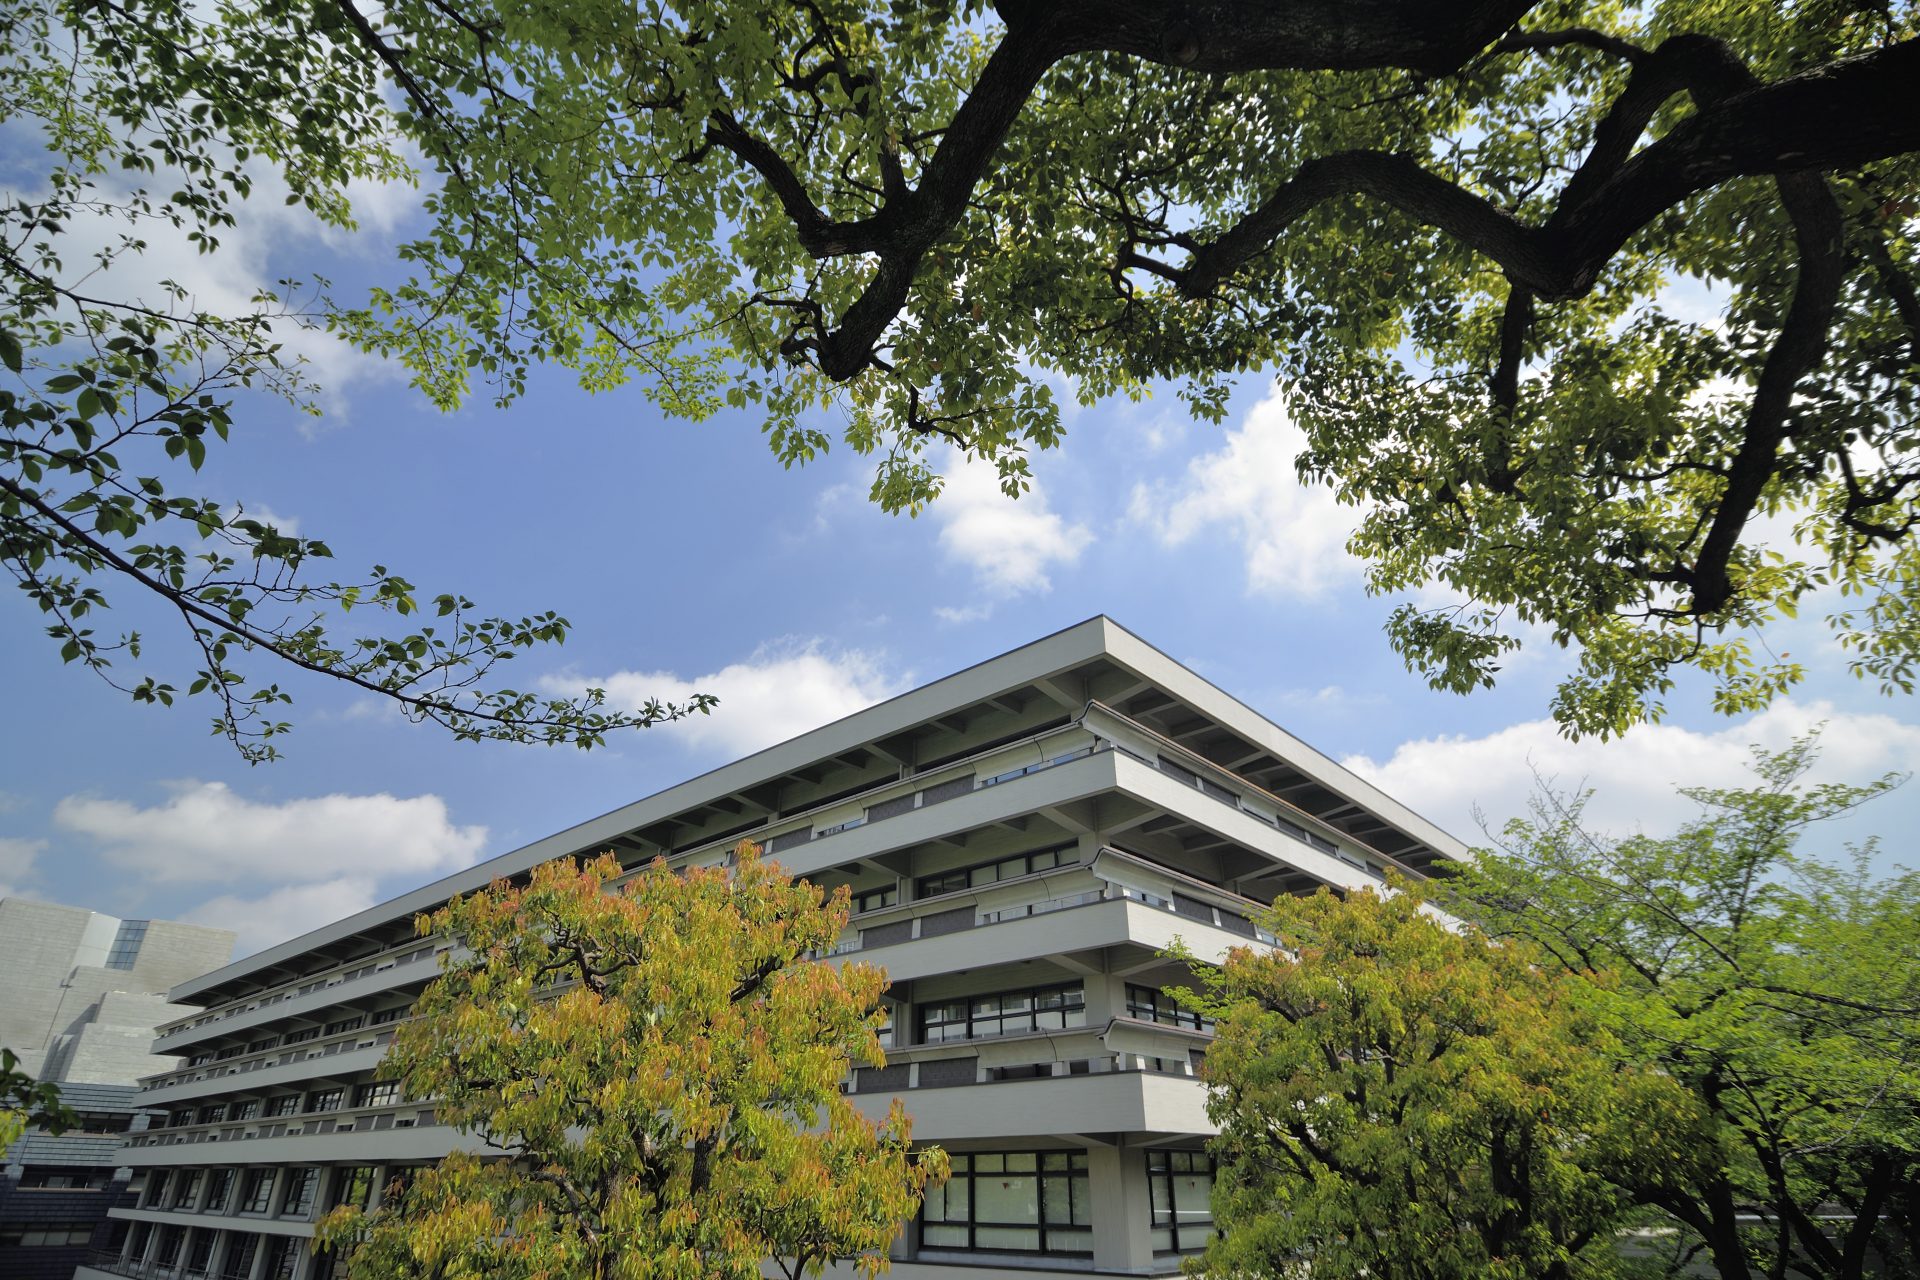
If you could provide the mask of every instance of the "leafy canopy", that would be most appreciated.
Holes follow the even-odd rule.
[[[1621,1261],[1612,1234],[1634,1204],[1625,1188],[1676,1176],[1703,1160],[1697,1108],[1687,1094],[1655,1070],[1617,1067],[1612,1035],[1583,1002],[1582,978],[1538,965],[1535,953],[1435,919],[1406,884],[1385,899],[1369,891],[1277,900],[1266,917],[1281,949],[1236,949],[1218,971],[1205,971],[1201,1002],[1218,1020],[1205,1065],[1211,1118],[1219,1125],[1213,1210],[1218,1233],[1194,1273],[1292,1278],[1308,1256],[1315,1280],[1574,1280],[1615,1274]]]
[[[947,1165],[939,1149],[909,1153],[910,1121],[897,1101],[883,1122],[866,1119],[839,1090],[850,1064],[879,1065],[884,972],[871,966],[815,964],[806,953],[830,945],[848,918],[848,894],[792,881],[745,843],[734,867],[672,871],[658,862],[627,880],[611,855],[580,865],[565,860],[535,868],[524,887],[501,882],[419,919],[420,931],[457,936],[468,951],[425,990],[382,1067],[413,1096],[434,1099],[438,1117],[485,1144],[423,1171],[372,1214],[344,1206],[320,1226],[355,1280],[478,1274],[497,1280],[564,1275],[629,1280],[757,1280],[767,1259],[791,1280],[848,1259],[865,1275],[884,1269],[887,1246]]]
[[[1197,414],[1218,420],[1233,377],[1257,368],[1277,374],[1308,440],[1298,468],[1360,509],[1355,540],[1376,591],[1447,602],[1397,608],[1389,638],[1437,688],[1489,685],[1530,626],[1577,655],[1553,708],[1567,732],[1609,734],[1658,715],[1679,670],[1708,672],[1725,710],[1762,706],[1804,674],[1756,635],[1819,590],[1858,674],[1906,690],[1920,646],[1915,609],[1918,114],[1909,108],[1920,59],[1914,3],[1743,0],[1396,0],[1172,6],[1141,0],[941,0],[934,3],[496,0],[232,0],[203,11],[174,0],[68,0],[48,19],[16,19],[13,48],[33,49],[38,20],[90,58],[73,100],[15,74],[60,134],[59,102],[81,102],[71,168],[148,160],[104,123],[159,121],[168,148],[199,164],[204,129],[287,170],[296,196],[339,218],[344,178],[394,174],[404,141],[431,171],[428,230],[405,248],[408,269],[360,305],[326,306],[335,333],[402,362],[437,404],[457,404],[478,380],[510,402],[538,360],[570,367],[593,390],[636,384],[669,413],[700,419],[726,405],[759,412],[776,455],[798,465],[838,443],[875,458],[874,500],[913,512],[939,494],[936,445],[994,460],[1011,494],[1061,436],[1059,384],[1087,403],[1173,381]],[[215,161],[168,212],[216,225],[245,175]],[[189,461],[206,429],[174,425]],[[72,399],[54,420],[97,418]]]
[[[1807,738],[1778,753],[1756,752],[1752,787],[1687,790],[1701,814],[1672,837],[1608,839],[1583,823],[1584,797],[1542,797],[1532,818],[1508,824],[1501,848],[1447,887],[1453,904],[1584,985],[1587,1005],[1610,1032],[1604,1050],[1626,1069],[1653,1069],[1689,1093],[1721,1158],[1688,1166],[1683,1177],[1636,1192],[1727,1280],[1787,1274],[1830,1280],[1920,1272],[1920,874],[1874,874],[1872,841],[1839,860],[1810,856],[1798,848],[1803,836],[1897,785],[1893,776],[1863,785],[1808,782],[1817,744]],[[1616,982],[1586,982],[1596,968],[1618,975]]]
[[[493,686],[493,667],[525,650],[564,641],[570,624],[552,611],[516,619],[478,615],[474,602],[452,593],[429,596],[382,564],[357,581],[326,580],[314,573],[333,553],[323,540],[298,536],[210,496],[193,481],[210,454],[268,395],[310,408],[311,382],[282,344],[288,332],[316,325],[325,301],[298,302],[299,285],[287,280],[235,312],[215,310],[171,278],[142,290],[160,235],[202,255],[216,252],[265,170],[326,227],[352,229],[347,184],[412,180],[381,95],[381,76],[362,51],[314,32],[312,7],[70,1],[0,10],[0,122],[13,148],[43,144],[44,168],[0,200],[0,563],[41,612],[64,661],[86,667],[143,704],[171,705],[182,689],[213,702],[212,727],[252,763],[277,758],[289,691],[240,668],[263,654],[277,677],[297,670],[338,680],[464,738],[597,746],[608,732],[708,709],[711,698],[610,710],[598,690],[568,701]],[[127,597],[164,622],[158,663],[138,629],[104,636],[93,629],[103,611]],[[351,612],[434,620],[392,636],[349,626]],[[127,662],[161,666],[157,674],[123,674]]]
[[[58,1087],[54,1082],[36,1080],[18,1067],[19,1059],[12,1049],[0,1049],[0,1157],[32,1126],[57,1136],[78,1122],[62,1101]]]

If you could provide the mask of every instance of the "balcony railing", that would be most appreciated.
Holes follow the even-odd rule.
[[[374,1132],[434,1125],[434,1108],[418,1101],[414,1101],[278,1117],[261,1117],[241,1123],[221,1121],[132,1134],[127,1148],[240,1142],[274,1138],[352,1132]]]

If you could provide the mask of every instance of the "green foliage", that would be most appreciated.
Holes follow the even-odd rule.
[[[357,1280],[429,1276],[606,1277],[610,1280],[755,1280],[769,1259],[791,1280],[848,1259],[865,1275],[884,1268],[887,1245],[917,1208],[923,1186],[946,1175],[941,1151],[909,1152],[910,1121],[898,1104],[876,1125],[839,1091],[849,1064],[880,1065],[882,970],[810,962],[807,951],[832,944],[848,916],[848,895],[790,881],[746,843],[735,866],[673,872],[660,862],[625,881],[615,859],[544,864],[519,889],[502,882],[419,920],[421,931],[457,935],[470,950],[424,992],[382,1068],[414,1097],[433,1098],[440,1118],[484,1140],[485,1155],[457,1154],[421,1175],[374,1214],[339,1209],[320,1226],[321,1237],[345,1252],[346,1274]]]
[[[156,162],[125,128],[151,129],[189,184],[151,212],[182,219],[210,246],[249,179],[218,147],[286,169],[294,198],[341,222],[348,177],[393,178],[422,156],[431,226],[404,249],[406,270],[359,305],[321,301],[324,323],[360,348],[399,360],[436,405],[519,396],[536,361],[565,365],[594,391],[632,385],[674,416],[756,411],[779,459],[801,465],[838,444],[874,459],[873,500],[911,514],[938,497],[943,444],[992,461],[1011,495],[1063,436],[1057,386],[1087,404],[1172,381],[1195,415],[1220,421],[1234,377],[1275,373],[1308,440],[1298,471],[1355,506],[1372,590],[1402,598],[1388,637],[1435,687],[1463,692],[1490,684],[1530,630],[1573,655],[1553,709],[1567,733],[1609,735],[1661,714],[1677,670],[1707,672],[1726,711],[1761,707],[1805,674],[1759,633],[1823,588],[1855,672],[1909,690],[1920,646],[1914,593],[1920,143],[1904,94],[1920,67],[1916,5],[1700,0],[1391,0],[1365,5],[822,2],[393,0],[390,4],[73,0],[11,18],[5,101],[42,121],[59,160],[49,204],[22,204],[13,241],[50,244],[95,171]],[[134,365],[103,388],[62,383],[43,433],[131,414],[126,391],[156,347],[164,369],[208,351],[215,385],[282,376],[263,328],[177,309],[158,320],[52,293],[3,323],[7,362],[85,334],[130,336]],[[76,618],[85,587],[39,586],[76,661],[101,655]],[[216,422],[139,417],[191,464]],[[501,714],[591,740],[603,722],[510,702]],[[19,506],[44,555],[86,558],[46,511]],[[177,377],[148,393],[166,407],[199,404],[200,388]],[[12,280],[53,278],[34,248],[7,259]],[[77,514],[118,530],[126,516],[100,496]],[[311,545],[265,540],[272,566]],[[270,713],[276,689],[233,709]],[[45,447],[90,458],[80,436]]]
[[[37,1081],[18,1068],[18,1056],[11,1049],[0,1049],[0,1156],[4,1156],[13,1143],[29,1128],[37,1128],[56,1135],[77,1124],[76,1116],[62,1103],[58,1087],[53,1082]]]
[[[1569,975],[1609,970],[1619,981],[1589,986],[1587,1003],[1609,1029],[1608,1052],[1629,1069],[1654,1068],[1692,1095],[1723,1158],[1690,1168],[1684,1180],[1637,1192],[1730,1280],[1791,1274],[1823,1280],[1857,1280],[1880,1264],[1888,1275],[1920,1271],[1920,876],[1908,870],[1876,878],[1871,843],[1837,863],[1807,856],[1796,845],[1814,825],[1849,812],[1898,783],[1892,776],[1863,786],[1807,783],[1816,743],[1808,738],[1777,754],[1755,752],[1756,785],[1746,789],[1685,791],[1702,813],[1670,838],[1603,839],[1582,825],[1584,798],[1543,797],[1531,819],[1509,823],[1502,847],[1449,887],[1450,900],[1502,937],[1520,939]],[[1763,1225],[1741,1228],[1735,1214],[1759,1214]]]
[[[1267,918],[1283,949],[1236,949],[1195,999],[1219,1020],[1205,1066],[1211,1116],[1220,1126],[1213,1214],[1219,1233],[1193,1274],[1387,1280],[1521,1280],[1609,1276],[1621,1267],[1613,1233],[1635,1203],[1626,1189],[1679,1176],[1703,1161],[1698,1110],[1687,1094],[1655,1070],[1618,1067],[1615,1039],[1583,1000],[1584,978],[1540,966],[1529,947],[1496,944],[1475,930],[1448,927],[1404,884],[1384,899],[1369,891],[1277,901]]]
[[[354,49],[316,33],[308,4],[120,5],[75,0],[8,7],[0,16],[0,118],[16,141],[42,140],[47,167],[0,210],[0,561],[44,615],[63,662],[81,664],[143,704],[171,705],[182,690],[215,703],[212,727],[252,763],[276,758],[291,695],[277,682],[254,682],[235,667],[244,653],[266,654],[276,669],[330,676],[466,738],[597,746],[608,732],[706,709],[711,699],[612,711],[597,690],[571,701],[485,686],[493,665],[534,646],[564,642],[570,624],[552,612],[514,619],[475,616],[473,603],[455,594],[424,596],[403,576],[377,564],[362,582],[320,581],[309,571],[332,550],[205,497],[174,491],[235,428],[236,398],[248,389],[305,405],[313,388],[280,343],[287,330],[316,326],[318,313],[289,302],[295,283],[258,295],[237,315],[210,310],[173,279],[144,295],[133,286],[156,229],[184,235],[200,254],[216,252],[266,165],[325,226],[352,229],[347,183],[411,180],[372,68]],[[182,629],[201,665],[191,677],[121,674],[115,662],[144,659],[141,633],[96,634],[94,619],[127,589]],[[344,615],[354,608],[403,618],[432,613],[437,621],[392,637],[349,630]]]

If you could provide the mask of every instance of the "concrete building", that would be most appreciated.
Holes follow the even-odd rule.
[[[0,1046],[14,1050],[28,1074],[60,1083],[63,1102],[81,1119],[79,1125],[58,1136],[30,1131],[0,1157],[0,1275],[13,1280],[67,1280],[92,1247],[111,1248],[119,1243],[107,1226],[107,1210],[126,1196],[129,1172],[119,1161],[126,1134],[146,1123],[135,1082],[156,1068],[151,1050],[155,1028],[191,1010],[167,1003],[167,989],[229,959],[235,938],[233,932],[165,921],[124,920],[80,909],[9,898],[0,901]]]
[[[835,952],[882,964],[893,978],[889,1065],[855,1072],[847,1087],[877,1114],[900,1096],[915,1117],[914,1136],[951,1152],[955,1176],[899,1238],[893,1274],[907,1280],[966,1276],[1171,1275],[1210,1233],[1204,1087],[1194,1076],[1211,1028],[1164,993],[1190,976],[1158,953],[1179,936],[1204,960],[1260,936],[1249,915],[1276,895],[1379,884],[1389,867],[1415,875],[1464,848],[1424,820],[1107,619],[1095,618],[177,987],[170,998],[201,1010],[162,1029],[154,1052],[188,1060],[147,1080],[142,1100],[169,1113],[165,1125],[134,1136],[123,1159],[138,1170],[138,1205],[112,1211],[129,1229],[117,1255],[99,1258],[79,1275],[206,1276],[227,1280],[318,1280],[330,1260],[310,1255],[311,1223],[338,1202],[375,1200],[393,1173],[440,1157],[464,1140],[436,1122],[433,1107],[371,1078],[394,1028],[453,940],[414,937],[414,914],[555,857],[611,850],[633,867],[663,855],[680,865],[719,862],[742,837],[759,841],[794,874],[852,889],[856,911]]]

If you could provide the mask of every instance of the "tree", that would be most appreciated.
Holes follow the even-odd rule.
[[[57,1085],[48,1081],[35,1081],[31,1075],[18,1069],[18,1057],[11,1049],[0,1049],[0,1157],[13,1145],[30,1126],[57,1135],[77,1123],[76,1117],[62,1102]]]
[[[380,80],[352,48],[305,37],[245,8],[75,2],[8,6],[0,14],[0,118],[16,145],[38,133],[48,159],[42,181],[6,193],[0,228],[0,561],[43,615],[65,662],[82,664],[141,703],[171,705],[181,685],[215,703],[213,725],[250,763],[276,759],[289,695],[276,681],[252,682],[238,667],[243,654],[266,655],[276,671],[317,673],[397,704],[411,719],[438,722],[458,738],[598,745],[609,732],[708,709],[711,697],[609,710],[597,689],[569,701],[490,686],[494,667],[525,649],[564,641],[570,624],[552,611],[518,619],[483,617],[459,594],[422,595],[408,579],[378,564],[362,582],[320,581],[311,570],[333,554],[323,540],[297,536],[213,498],[175,493],[169,471],[196,470],[236,423],[236,398],[249,390],[306,405],[313,386],[282,344],[289,329],[315,326],[323,302],[295,304],[292,280],[237,314],[212,311],[171,278],[145,294],[128,281],[156,233],[182,237],[199,253],[215,252],[265,165],[326,225],[351,229],[348,182],[408,176],[380,99]],[[138,629],[111,639],[92,630],[118,584],[179,626],[163,632],[162,674],[122,675],[115,662],[152,660]],[[404,635],[353,630],[344,615],[352,610],[409,617],[430,609],[438,619]],[[200,662],[191,680],[170,673],[178,638]]]
[[[1920,1269],[1920,874],[1873,875],[1871,842],[1837,865],[1797,852],[1798,841],[1816,824],[1843,815],[1895,785],[1892,776],[1863,786],[1807,783],[1816,743],[1807,738],[1778,753],[1756,752],[1753,788],[1687,790],[1702,814],[1670,838],[1607,839],[1591,833],[1581,820],[1585,797],[1541,799],[1531,820],[1515,820],[1505,828],[1502,856],[1487,856],[1449,888],[1457,903],[1499,936],[1522,940],[1571,976],[1602,968],[1619,974],[1618,984],[1589,987],[1593,1010],[1613,1032],[1610,1050],[1628,1067],[1656,1069],[1689,1091],[1725,1158],[1691,1168],[1687,1178],[1639,1193],[1707,1253],[1722,1280],[1787,1276],[1841,1280]]]
[[[792,1280],[846,1258],[871,1275],[928,1181],[944,1178],[945,1156],[937,1150],[909,1153],[910,1121],[897,1102],[883,1123],[868,1121],[839,1090],[850,1063],[880,1065],[882,970],[808,962],[806,952],[831,944],[848,917],[848,897],[789,879],[743,844],[735,867],[671,871],[658,862],[625,882],[613,857],[536,867],[524,888],[500,882],[419,920],[421,931],[459,936],[469,951],[424,992],[381,1068],[414,1096],[434,1099],[438,1117],[483,1139],[489,1155],[456,1154],[418,1176],[369,1216],[347,1206],[323,1223],[322,1236],[344,1250],[354,1280],[442,1275],[623,1277],[627,1280],[758,1276],[766,1259]]]
[[[1484,935],[1437,920],[1405,884],[1385,899],[1367,891],[1277,901],[1268,918],[1282,949],[1236,949],[1218,971],[1203,971],[1207,990],[1198,1000],[1219,1020],[1205,1063],[1210,1115],[1219,1125],[1213,1210],[1218,1233],[1195,1273],[1292,1278],[1306,1257],[1315,1280],[1566,1280],[1615,1274],[1621,1260],[1613,1233],[1634,1207],[1633,1188],[1674,1176],[1702,1162],[1698,1110],[1686,1093],[1656,1071],[1617,1067],[1608,1030],[1582,1003],[1582,978],[1540,965],[1527,946],[1492,944]]]
[[[1174,380],[1197,412],[1218,419],[1235,373],[1274,369],[1308,438],[1299,469],[1362,509],[1355,542],[1382,593],[1429,587],[1446,604],[1397,608],[1389,637],[1436,687],[1465,691],[1491,682],[1527,623],[1578,653],[1553,709],[1567,732],[1608,734],[1657,715],[1678,670],[1708,671],[1727,710],[1760,706],[1802,676],[1790,654],[1757,656],[1751,633],[1824,587],[1841,594],[1831,621],[1861,675],[1910,688],[1917,658],[1915,410],[1920,297],[1914,282],[1920,124],[1907,99],[1920,63],[1914,4],[1531,0],[1153,3],[1053,0],[914,4],[679,0],[632,9],[561,0],[520,8],[482,0],[238,0],[191,19],[181,0],[69,0],[61,20],[110,52],[121,116],[143,120],[180,99],[215,103],[215,122],[298,174],[309,200],[338,201],[343,172],[397,164],[389,137],[413,143],[436,182],[406,278],[326,313],[336,333],[404,362],[437,403],[459,402],[476,376],[511,401],[536,359],[573,367],[591,389],[636,382],[671,414],[755,407],[779,458],[800,464],[839,441],[879,460],[872,495],[889,510],[916,511],[937,495],[942,442],[995,462],[1009,493],[1028,484],[1030,456],[1062,438],[1055,383],[1088,402]],[[1667,291],[1677,281],[1705,282],[1719,318],[1701,319]],[[1753,532],[1756,520],[1795,527],[1794,546]]]

